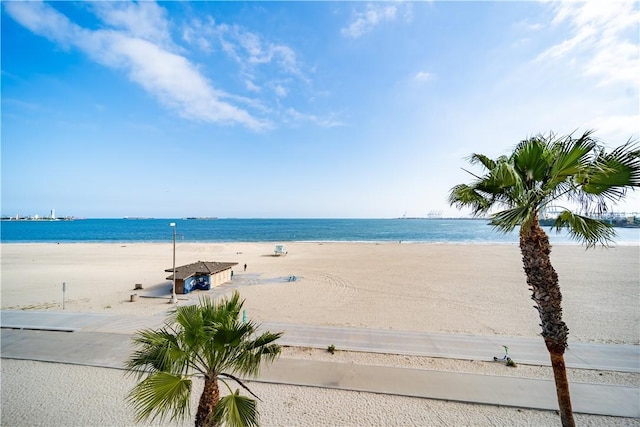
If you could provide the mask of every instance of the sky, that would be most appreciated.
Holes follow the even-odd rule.
[[[640,136],[640,2],[591,1],[582,2],[461,2],[455,1],[395,2],[73,2],[3,1],[1,5],[1,141],[2,215],[48,215],[53,208],[58,216],[113,218],[128,216],[175,218],[191,216],[255,218],[382,218],[441,214],[446,217],[468,217],[469,212],[448,206],[447,197],[452,186],[473,181],[466,158],[476,152],[493,158],[509,153],[519,141],[539,134],[578,135],[589,129],[609,149]],[[634,192],[614,211],[640,211],[640,192]]]

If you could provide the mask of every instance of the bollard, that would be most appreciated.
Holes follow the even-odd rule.
[[[62,306],[62,310],[65,310],[65,302],[66,286],[66,282],[63,282],[62,287],[63,291]]]

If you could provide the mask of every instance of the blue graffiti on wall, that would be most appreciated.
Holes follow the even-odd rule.
[[[184,285],[184,293],[188,293],[196,289],[203,290],[210,290],[211,286],[210,279],[210,275],[203,275],[201,276],[197,276],[191,277],[185,280]]]

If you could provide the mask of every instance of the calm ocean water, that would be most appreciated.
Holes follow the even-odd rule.
[[[498,244],[518,244],[517,232],[505,234],[495,231],[485,220],[469,219],[452,220],[440,219],[229,219],[200,220],[184,219],[85,219],[70,221],[2,221],[0,225],[1,243],[22,242],[166,242],[172,240],[173,231],[169,224],[176,223],[178,240],[188,242],[283,242],[294,241],[381,242],[399,241],[408,242]],[[617,228],[616,244],[640,245],[640,229],[629,229]],[[551,242],[557,244],[575,243],[563,233],[559,234],[549,230]]]

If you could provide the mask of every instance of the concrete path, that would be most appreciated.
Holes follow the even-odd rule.
[[[446,334],[388,330],[284,324],[280,323],[264,323],[263,328],[273,331],[285,331],[282,342],[292,346],[300,346],[326,349],[328,345],[335,345],[336,349],[379,353],[412,355],[472,360],[493,360],[494,356],[502,357],[504,353],[503,346],[507,346],[511,357],[519,364],[527,364],[539,366],[550,366],[549,354],[542,338],[535,339],[508,337],[484,336],[476,336],[464,334]],[[640,369],[640,346],[619,344],[571,343],[565,354],[566,366],[572,368],[639,373]]]
[[[554,381],[462,373],[289,359],[281,358],[273,365],[263,370],[257,381],[350,390],[548,410],[557,410]],[[145,327],[157,327],[163,323],[165,316],[122,316],[57,312],[26,312],[2,311],[0,317],[2,329],[1,357],[118,368],[122,368],[131,351],[131,333]],[[409,354],[425,354],[483,360],[475,355],[494,354],[496,345],[500,346],[502,341],[489,341],[488,349],[483,349],[488,338],[480,337],[357,329],[278,324],[266,324],[267,328],[274,331],[286,330],[281,344],[326,348],[328,341],[338,348],[388,353],[391,347],[398,353],[402,348]],[[571,383],[574,412],[640,418],[640,389],[634,387],[580,383]],[[610,358],[623,360],[612,363],[628,372],[638,372],[638,350],[636,346],[596,345]],[[510,352],[529,340],[502,338],[509,344]],[[598,360],[597,356],[585,356],[583,350],[573,350],[580,353],[576,363],[585,364],[585,360]],[[539,350],[531,343],[533,350],[525,350],[535,355]],[[402,337],[395,342],[393,337]]]
[[[286,332],[280,342],[285,345],[326,349],[331,343],[341,350],[451,358],[469,360],[492,360],[494,355],[501,357],[504,353],[503,346],[508,346],[510,355],[517,363],[544,366],[550,366],[549,356],[542,339],[488,336],[476,336],[464,334],[448,334],[357,328],[278,323],[264,323],[261,329]],[[156,328],[163,325],[167,315],[146,316],[40,311],[15,311],[1,310],[0,323],[3,328],[72,331],[85,331],[132,334],[141,328]],[[620,344],[572,343],[566,351],[565,360],[567,367],[573,368],[640,373],[640,346]]]

